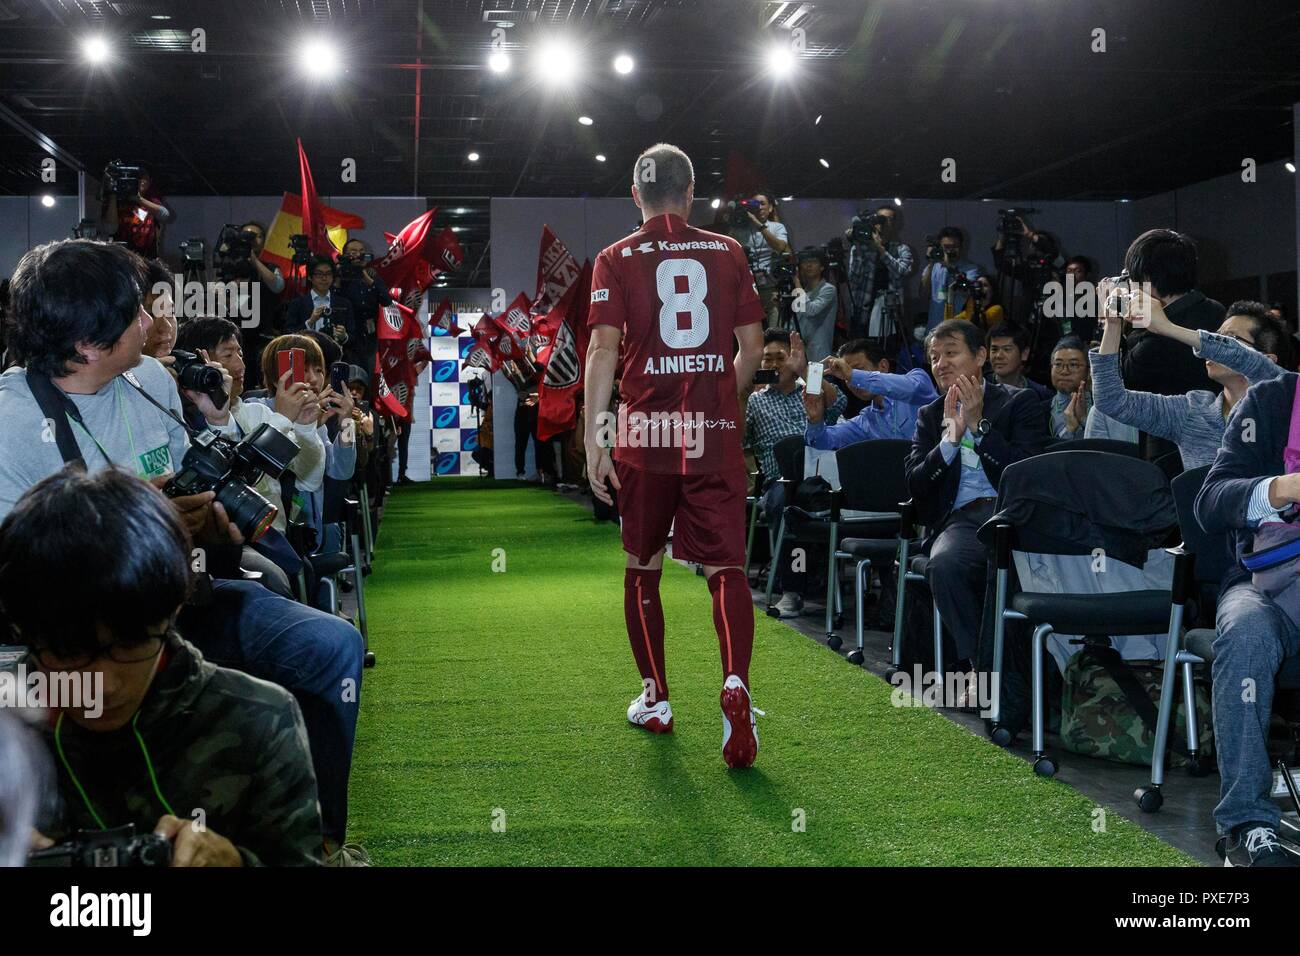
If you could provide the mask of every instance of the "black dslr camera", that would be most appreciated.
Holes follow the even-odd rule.
[[[853,217],[850,227],[850,242],[869,242],[876,228],[888,224],[890,218],[868,210],[864,210]]]
[[[104,168],[102,184],[103,195],[106,200],[110,194],[115,196],[120,204],[133,199],[138,195],[142,168],[137,166],[127,166],[122,164],[120,160],[114,160]]]
[[[926,259],[932,262],[941,262],[945,259],[943,249],[937,237],[933,235],[925,235],[926,251]]]
[[[340,256],[337,263],[338,274],[341,281],[361,281],[363,277],[363,271],[373,258],[371,253],[363,253],[357,259],[347,255]]]
[[[263,423],[248,438],[236,443],[211,431],[201,432],[194,436],[179,471],[162,490],[170,497],[184,497],[214,490],[217,502],[222,504],[230,520],[238,527],[246,542],[256,541],[271,525],[279,510],[252,487],[265,474],[276,480],[280,478],[299,451],[293,441],[267,424]]]
[[[72,838],[47,849],[34,851],[29,854],[27,863],[28,867],[65,867],[69,868],[114,867],[169,867],[172,857],[172,847],[169,839],[152,833],[137,835],[133,823],[115,829],[98,831],[92,830],[79,830]]]
[[[197,354],[183,350],[175,349],[170,354],[175,360],[173,370],[176,374],[180,388],[198,392],[210,398],[216,407],[220,408],[226,404],[228,396],[224,388],[223,376],[219,370],[208,365]]]

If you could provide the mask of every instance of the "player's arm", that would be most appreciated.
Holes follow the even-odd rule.
[[[587,412],[585,419],[584,437],[589,483],[595,496],[607,504],[612,504],[612,498],[606,485],[607,480],[616,489],[620,488],[611,457],[611,444],[609,422],[609,406],[622,332],[618,327],[600,324],[592,327],[588,348],[584,384],[584,390]]]

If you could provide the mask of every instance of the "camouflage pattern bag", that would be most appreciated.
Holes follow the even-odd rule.
[[[1089,645],[1072,657],[1065,671],[1060,734],[1062,747],[1072,752],[1126,763],[1149,766],[1153,755],[1158,704],[1163,672],[1163,662],[1131,662],[1123,660],[1113,647]],[[1213,752],[1213,728],[1209,690],[1201,681],[1194,684],[1199,756],[1208,758]],[[1182,767],[1188,763],[1183,695],[1178,687],[1174,717],[1169,734],[1168,767]]]

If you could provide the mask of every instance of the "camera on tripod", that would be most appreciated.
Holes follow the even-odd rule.
[[[1026,237],[1024,232],[1025,226],[1023,218],[1039,211],[1033,208],[1018,209],[1010,208],[997,210],[999,218],[996,229],[1004,244],[1003,255],[1010,259],[1021,259],[1023,241]]]
[[[769,275],[776,289],[779,296],[792,296],[794,287],[796,266],[786,257],[780,257],[774,256],[769,271]]]
[[[138,166],[129,166],[122,164],[120,160],[114,160],[105,167],[102,180],[102,197],[106,200],[110,194],[115,196],[120,204],[129,201],[138,196],[142,169]]]
[[[168,839],[153,833],[137,835],[133,823],[118,828],[107,830],[80,830],[71,838],[52,847],[30,852],[26,865],[33,867],[97,868],[102,867],[169,867],[172,857],[172,846]]]
[[[739,228],[754,228],[749,216],[759,217],[761,209],[761,205],[757,199],[738,197],[728,203],[726,207],[726,217],[729,225]]]
[[[846,257],[844,241],[841,237],[837,236],[829,240],[825,248],[826,257],[825,262],[827,272],[844,272]]]
[[[273,523],[279,510],[252,487],[265,475],[278,480],[298,453],[298,445],[265,422],[246,438],[237,443],[212,431],[205,431],[192,435],[192,443],[184,458],[179,473],[162,489],[166,495],[175,498],[215,491],[215,501],[222,504],[230,521],[236,525],[248,543],[258,540]]]
[[[346,255],[340,257],[337,264],[340,281],[361,281],[366,267],[373,259],[373,255],[369,253],[362,253],[358,258]]]
[[[213,264],[221,281],[252,278],[254,270],[250,259],[256,247],[258,234],[252,230],[244,231],[241,227],[231,224],[227,224],[222,227],[213,250]]]
[[[306,265],[310,260],[312,256],[310,248],[310,237],[304,234],[293,234],[288,237],[289,244],[293,251],[292,262],[296,265]]]

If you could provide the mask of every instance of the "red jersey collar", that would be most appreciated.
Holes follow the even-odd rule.
[[[645,221],[642,227],[642,231],[659,231],[674,232],[689,228],[689,224],[681,217],[672,213],[665,213]]]

